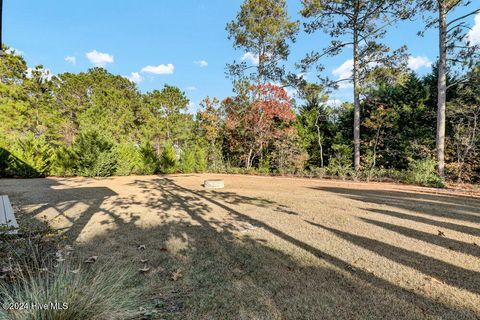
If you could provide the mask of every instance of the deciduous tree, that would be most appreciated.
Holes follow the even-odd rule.
[[[227,134],[227,140],[231,148],[238,150],[246,168],[251,168],[255,160],[262,156],[262,153],[266,147],[276,139],[282,136],[285,132],[292,124],[295,117],[290,100],[285,90],[281,87],[269,84],[258,86],[252,86],[248,89],[247,96],[239,96],[227,99],[223,102],[226,113],[226,121],[225,126]]]

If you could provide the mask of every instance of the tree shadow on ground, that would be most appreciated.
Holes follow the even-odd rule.
[[[98,264],[104,259],[114,259],[120,264],[142,267],[141,260],[146,260],[150,271],[135,278],[141,291],[142,305],[148,304],[151,297],[161,301],[155,309],[166,317],[189,319],[418,319],[426,318],[461,319],[475,319],[478,315],[474,311],[458,309],[405,289],[302,241],[240,211],[237,205],[241,204],[259,208],[278,206],[290,212],[288,208],[265,199],[246,197],[230,192],[198,190],[181,186],[168,177],[151,180],[138,180],[133,183],[143,196],[121,197],[108,188],[77,190],[82,188],[40,190],[43,200],[22,198],[25,204],[41,205],[34,213],[39,214],[51,206],[60,212],[80,202],[89,208],[83,209],[81,217],[75,219],[67,234],[73,241],[77,238],[94,214],[99,212],[111,218],[107,226],[81,244],[80,251],[85,254],[99,256]],[[261,241],[250,230],[250,226],[274,235],[288,246],[311,255],[321,261],[314,264],[299,260],[282,249]],[[360,245],[376,251],[395,261],[402,263],[401,259],[393,256],[386,244],[374,243],[345,234],[339,234]],[[141,225],[138,216],[132,215],[135,206],[143,206],[156,216],[157,224],[149,226]],[[400,252],[419,262],[412,266],[436,276],[438,270],[428,271],[419,263],[429,259],[417,253]],[[475,277],[470,286],[453,275],[450,283],[477,292],[474,286],[479,284]],[[226,215],[222,218],[212,217],[212,212],[220,210]],[[470,271],[457,268],[455,272],[477,277]],[[178,279],[171,279],[175,271],[183,276]],[[145,245],[145,250],[139,250],[139,245]],[[440,261],[442,267],[451,267]],[[68,201],[60,201],[64,196]]]
[[[402,213],[390,210],[368,208],[364,210],[390,217],[392,217],[404,220],[418,222],[429,225],[437,227],[444,228],[474,236],[480,236],[480,229],[464,225],[458,224],[426,218],[418,215]]]
[[[351,189],[336,187],[315,187],[311,189],[339,194],[347,198],[368,203],[382,204],[402,209],[410,210],[435,217],[454,219],[467,222],[480,223],[480,199],[461,196],[455,196],[443,194],[416,193],[399,191],[395,191],[359,189]],[[422,206],[417,206],[420,202]]]
[[[448,249],[460,252],[471,255],[476,257],[480,257],[480,246],[473,243],[468,243],[461,241],[440,236],[436,234],[429,233],[393,224],[383,222],[375,220],[364,218],[360,218],[360,220],[373,225],[386,229],[411,238],[427,242]]]
[[[199,190],[182,187],[169,178],[150,181],[137,181],[133,182],[148,196],[145,206],[159,210],[165,218],[169,218],[168,212],[172,210],[184,213],[196,223],[195,225],[185,222],[171,222],[151,229],[139,231],[141,235],[131,238],[135,231],[128,230],[122,235],[114,235],[119,239],[128,239],[129,244],[145,242],[153,235],[162,237],[157,247],[164,246],[172,237],[189,243],[182,253],[188,262],[182,268],[189,270],[184,283],[180,284],[182,294],[176,294],[190,310],[192,318],[292,318],[318,319],[319,314],[324,319],[354,318],[422,318],[426,316],[435,316],[447,318],[468,318],[474,316],[467,311],[455,309],[404,289],[318,249],[237,210],[232,204],[247,204],[262,207],[276,205],[270,201],[243,196],[229,192]],[[304,266],[292,257],[247,235],[239,236],[239,224],[251,225],[271,233],[299,250],[304,250],[323,261],[322,267]],[[235,224],[208,218],[209,213],[215,209],[222,209],[234,220]],[[94,241],[95,246],[106,242],[101,238]],[[120,198],[115,205],[123,205]]]
[[[65,229],[68,238],[75,240],[90,221],[93,215],[99,212],[105,212],[119,224],[123,221],[115,215],[104,211],[101,207],[105,200],[119,195],[112,190],[106,187],[83,187],[69,188],[62,185],[61,180],[53,179],[30,179],[28,180],[3,180],[7,182],[0,189],[0,193],[9,194],[10,198],[16,203],[20,203],[23,207],[34,207],[28,214],[33,218],[41,219],[48,223],[60,219],[64,220],[67,226],[60,229]],[[13,192],[8,187],[11,182],[18,184],[22,184],[29,187],[19,188],[26,190],[34,190],[29,193],[25,192]],[[70,211],[75,207],[79,207],[73,215]]]
[[[310,224],[328,231],[356,245],[376,253],[393,261],[415,269],[423,273],[450,285],[467,290],[480,295],[480,273],[449,264],[441,260],[426,256],[419,253],[384,243],[380,241],[357,235],[311,222],[307,221]]]

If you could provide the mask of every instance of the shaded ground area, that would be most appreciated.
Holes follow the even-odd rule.
[[[477,319],[480,315],[480,201],[478,197],[414,187],[385,184],[369,184],[299,179],[238,176],[198,175],[174,175],[163,177],[125,177],[102,179],[80,179],[0,180],[0,194],[7,194],[24,215],[47,220],[70,238],[81,256],[99,255],[99,262],[115,259],[120,265],[150,268],[148,272],[138,274],[138,286],[142,293],[141,305],[160,318],[204,319]],[[201,185],[206,178],[225,178],[226,189],[205,191]]]

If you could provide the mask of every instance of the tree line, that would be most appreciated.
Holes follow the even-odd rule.
[[[477,48],[468,42],[465,19],[479,10],[448,20],[454,9],[469,4],[464,1],[344,1],[302,0],[304,22],[290,20],[285,0],[245,0],[234,20],[227,25],[226,30],[235,47],[251,53],[258,63],[250,65],[240,60],[227,65],[226,72],[234,86],[234,95],[222,100],[206,97],[195,114],[187,113],[189,100],[179,88],[167,85],[159,90],[143,93],[128,79],[97,67],[77,74],[67,73],[51,76],[42,65],[30,70],[22,56],[8,50],[0,59],[0,176],[19,176],[72,175],[97,176],[185,172],[238,172],[275,174],[327,175],[371,179],[396,179],[414,183],[441,186],[444,178],[460,181],[476,182],[480,178],[479,135],[480,95],[480,68]],[[405,46],[392,50],[381,42],[391,25],[400,20],[413,19],[414,6],[424,14],[425,28],[437,28],[439,33],[439,60],[428,75],[420,77],[406,67],[407,51]],[[308,34],[321,30],[331,41],[329,46],[308,54],[296,64],[298,73],[286,70],[284,63],[288,59],[290,48],[302,26]],[[353,72],[348,79],[333,80],[322,76],[324,57],[338,54],[344,50],[352,50]],[[352,82],[354,101],[337,106],[327,105],[328,95],[342,81]],[[318,74],[317,81],[307,81],[303,75],[307,72]],[[287,94],[286,87],[293,87],[297,93],[295,99]]]
[[[356,172],[362,169],[361,149],[362,103],[367,100],[368,92],[386,83],[394,85],[401,82],[405,75],[408,55],[406,45],[393,50],[382,42],[390,27],[394,26],[398,21],[422,18],[425,23],[423,30],[419,30],[418,35],[422,37],[426,30],[434,29],[438,32],[439,46],[438,54],[439,58],[436,68],[437,92],[437,111],[435,157],[439,177],[445,178],[447,90],[455,90],[456,81],[467,83],[473,66],[478,63],[480,55],[480,46],[472,44],[468,36],[469,26],[465,19],[479,13],[480,7],[461,14],[456,14],[456,9],[468,9],[472,2],[468,0],[376,0],[372,1],[358,0],[333,1],[323,0],[302,0],[301,14],[305,19],[303,23],[304,31],[311,34],[320,30],[330,41],[330,45],[307,54],[297,65],[301,73],[286,72],[281,62],[288,59],[290,44],[294,42],[301,25],[300,21],[291,21],[288,15],[286,1],[262,0],[245,0],[235,20],[227,25],[229,36],[234,42],[234,47],[246,50],[258,58],[257,68],[251,73],[251,67],[244,62],[235,62],[228,66],[228,74],[237,79],[247,78],[258,83],[269,81],[278,81],[285,86],[293,86],[299,89],[309,87],[303,76],[314,65],[319,77],[317,84],[325,94],[331,88],[336,88],[340,82],[347,81],[353,83],[353,165]],[[324,70],[323,61],[325,57],[337,55],[351,49],[352,65],[352,73],[350,77],[333,81],[319,73]],[[447,84],[448,77],[452,81]]]

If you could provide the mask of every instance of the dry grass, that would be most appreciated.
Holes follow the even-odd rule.
[[[2,180],[0,194],[7,194],[26,214],[39,219],[46,219],[70,238],[80,256],[99,255],[97,263],[113,259],[126,266],[139,269],[137,277],[143,296],[137,305],[145,308],[145,317],[181,319],[477,319],[480,315],[480,201],[477,195],[389,184],[371,184],[299,179],[234,176],[214,176],[225,179],[226,189],[211,191],[202,189],[201,183],[212,175],[178,175],[163,177],[123,177],[97,180],[83,179]]]

